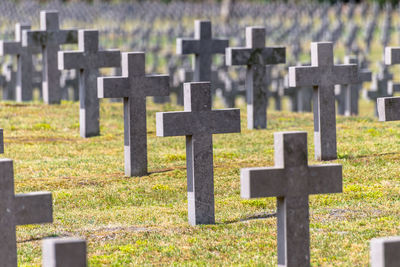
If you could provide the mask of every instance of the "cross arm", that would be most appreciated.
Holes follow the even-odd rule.
[[[58,69],[60,70],[75,69],[81,69],[85,68],[85,61],[84,55],[82,51],[58,51]]]
[[[338,193],[342,192],[342,165],[338,164],[327,164],[323,165],[317,165],[309,166],[309,170],[308,183],[309,194],[319,194],[334,193]]]
[[[146,90],[145,94],[148,96],[168,96],[169,94],[169,75],[146,75],[145,84]]]
[[[53,223],[52,193],[49,192],[33,192],[35,193],[19,194],[15,195],[15,213],[16,225],[36,224],[41,223]]]
[[[221,54],[225,53],[225,49],[229,46],[229,40],[225,39],[214,39],[212,42],[212,52],[215,53],[219,53]]]
[[[225,51],[226,59],[226,66],[243,65],[247,65],[250,59],[252,50],[251,48],[237,47],[227,47]]]
[[[178,38],[177,37],[176,44],[176,53],[180,55],[190,54],[194,54],[198,53],[199,49],[199,44],[200,44],[199,40],[194,39]]]
[[[156,113],[156,132],[157,136],[182,136],[200,134],[216,134],[240,132],[240,109],[220,109],[222,110],[202,111],[195,113],[189,111],[179,112],[160,112]]]
[[[400,47],[386,47],[385,50],[385,63],[386,65],[390,65],[399,64],[400,62]]]
[[[317,85],[319,84],[319,80],[318,67],[316,66],[299,66],[295,67],[289,67],[289,86],[292,87],[312,86]]]
[[[377,105],[379,121],[395,121],[400,120],[400,97],[386,97],[382,98],[378,98],[377,101]]]
[[[96,58],[96,68],[118,67],[122,66],[121,65],[121,53],[119,50],[115,49],[109,49],[111,50],[107,50],[99,51],[95,58]]]
[[[27,46],[42,46],[45,42],[47,39],[47,34],[45,31],[37,30],[39,31],[25,30],[22,33],[22,46],[26,47]]]
[[[13,54],[17,54],[21,52],[21,44],[18,42],[10,42],[0,41],[0,56],[8,55]]]
[[[70,29],[66,30],[61,30],[57,32],[57,40],[56,40],[58,44],[73,44],[78,42],[78,30],[74,29]]]
[[[283,168],[271,167],[261,167],[259,168],[245,168],[241,169],[241,197],[247,199],[254,198],[267,197],[271,197],[284,196],[286,192],[287,184],[286,186],[285,171]]]
[[[359,72],[359,76],[358,77],[360,83],[365,82],[372,81],[372,72],[367,70],[362,70]]]
[[[98,97],[101,98],[121,98],[130,96],[129,91],[130,85],[128,77],[121,76],[117,76],[115,77],[98,77],[97,79],[97,83]]]

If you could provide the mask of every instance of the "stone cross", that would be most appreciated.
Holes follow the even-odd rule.
[[[42,262],[44,267],[87,267],[87,250],[86,241],[82,239],[74,238],[48,238],[50,239],[45,239],[42,243],[43,258]]]
[[[381,97],[388,97],[393,95],[392,88],[389,86],[393,77],[393,76],[390,72],[387,66],[384,66],[380,65],[380,70],[378,74],[374,74],[373,77],[372,82],[372,86],[371,90],[367,91],[367,97],[375,102],[375,115],[378,115],[378,108],[376,105],[376,100]]]
[[[4,100],[15,100],[15,95],[16,81],[17,77],[16,73],[13,69],[12,63],[10,62],[6,62],[8,63],[4,63],[2,68],[2,72],[5,78],[3,89],[3,96],[2,96]]]
[[[226,49],[226,65],[230,66],[237,65],[247,65],[246,83],[247,103],[247,127],[251,129],[267,128],[267,116],[266,111],[268,103],[268,90],[266,78],[266,65],[273,64],[285,63],[285,58],[286,52],[284,47],[265,47],[265,28],[261,27],[246,27],[246,47],[230,47]]]
[[[341,89],[344,89],[344,113],[343,115],[347,116],[358,115],[359,111],[359,94],[362,89],[362,85],[364,82],[371,81],[372,76],[371,71],[365,70],[359,70],[358,77],[358,82],[354,84],[350,84],[345,86],[341,86]],[[344,64],[354,64],[359,65],[357,57],[353,56],[346,56],[344,59]]]
[[[371,267],[398,267],[400,262],[400,236],[392,236],[394,237],[375,238],[370,241],[370,259]]]
[[[45,223],[50,223],[53,221],[52,212],[52,197],[51,193],[45,192],[37,192],[25,194],[14,194],[14,184],[13,161],[9,159],[0,159],[0,230],[1,228],[0,256],[1,266],[17,266],[16,226],[21,225]]]
[[[32,55],[40,53],[40,47],[36,46],[32,46],[22,47],[22,30],[30,30],[30,25],[23,24],[17,23],[15,26],[15,41],[9,42],[0,41],[0,56],[9,55],[17,55],[17,70],[16,83],[15,94],[17,102],[28,101],[32,101],[32,95],[33,89],[32,87],[34,71],[32,60]]]
[[[98,98],[124,98],[124,138],[125,174],[128,176],[143,176],[148,174],[147,169],[147,138],[146,115],[146,97],[151,96],[165,96],[169,95],[169,75],[146,75],[145,70],[145,53],[142,52],[122,53],[122,77],[102,77],[98,78]]]
[[[318,165],[308,166],[307,145],[307,132],[279,132],[274,134],[275,163],[275,167],[267,167],[249,168],[241,169],[241,197],[247,199],[265,197],[277,197],[277,231],[278,253],[278,265],[290,267],[295,266],[310,266],[310,254],[309,249],[310,245],[309,234],[309,194],[316,194],[337,193],[342,192],[342,166],[337,164]]]
[[[67,72],[63,72],[61,76],[60,86],[61,86],[63,94],[62,97],[63,100],[66,100],[79,101],[79,83],[78,74],[79,70],[74,69]],[[72,88],[73,95],[71,99],[70,95],[70,88]]]
[[[60,72],[58,68],[57,53],[60,49],[60,44],[71,44],[77,42],[77,30],[60,30],[59,25],[59,17],[57,11],[40,11],[40,30],[36,31],[28,30],[30,31],[23,31],[23,41],[22,39],[23,46],[38,46],[42,47],[43,62],[42,75],[43,73],[42,82],[43,99],[45,103],[52,104],[60,104],[62,93],[60,86]]]
[[[212,103],[211,86],[209,82],[184,83],[184,111],[180,112],[160,112],[156,114],[156,128],[157,136],[186,136],[187,185],[188,195],[188,212],[189,222],[191,225],[204,224],[215,224],[214,209],[213,157],[212,135],[220,133],[231,133],[240,132],[240,109],[232,109],[212,110]]]
[[[189,70],[185,68],[180,68],[177,73],[178,76],[178,80],[181,85],[181,86],[177,87],[179,88],[176,93],[177,97],[177,105],[183,106],[184,105],[183,92],[183,83],[188,82],[192,82],[194,73],[192,70]]]
[[[79,69],[80,71],[79,77],[80,105],[80,135],[85,138],[88,137],[97,136],[100,134],[99,119],[99,100],[97,96],[97,78],[99,75],[98,69],[108,67],[119,67],[121,62],[121,53],[117,50],[99,50],[99,35],[97,30],[79,30],[78,45],[80,50],[76,51],[58,51],[58,66],[60,70],[67,69]]]
[[[177,54],[183,55],[188,54],[195,54],[194,71],[193,82],[207,81],[211,81],[211,77],[212,55],[217,53],[224,54],[225,52],[225,48],[229,46],[229,41],[226,39],[212,39],[212,31],[211,22],[207,21],[195,20],[195,35],[193,39],[179,38],[177,40],[177,45],[176,50]]]
[[[313,42],[311,45],[311,54],[312,66],[289,67],[289,85],[294,87],[301,86],[314,86],[313,106],[314,116],[314,130],[315,158],[319,160],[331,160],[337,158],[336,129],[335,97],[334,90],[334,84],[350,84],[358,82],[358,70],[357,65],[352,64],[346,65],[333,65],[333,46],[331,42]]]

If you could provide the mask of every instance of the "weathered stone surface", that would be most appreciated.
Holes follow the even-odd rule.
[[[147,175],[147,139],[146,116],[146,97],[151,96],[165,96],[169,95],[169,75],[145,75],[145,54],[141,52],[122,53],[122,77],[102,77],[98,78],[98,98],[124,98],[124,129],[125,161],[125,174],[129,176],[140,176]]]
[[[60,70],[67,69],[79,69],[80,71],[79,77],[80,105],[80,133],[82,137],[87,137],[98,136],[100,133],[99,120],[99,100],[97,96],[97,78],[99,75],[98,69],[108,67],[119,67],[121,63],[121,53],[117,50],[109,50],[99,51],[99,35],[97,30],[79,30],[79,35],[78,39],[79,51],[58,51],[58,66]]]
[[[17,59],[17,74],[16,78],[15,99],[17,102],[28,101],[32,101],[32,93],[33,89],[32,87],[34,71],[32,60],[32,55],[40,53],[41,50],[39,46],[30,46],[22,47],[22,32],[25,30],[30,30],[31,26],[30,25],[17,23],[15,26],[15,41],[7,41],[9,42],[0,41],[0,56],[9,55],[16,55]]]
[[[259,129],[267,127],[267,117],[266,110],[268,103],[268,92],[266,76],[266,65],[285,63],[286,51],[284,47],[265,47],[265,28],[261,27],[246,27],[246,47],[232,47],[226,48],[226,65],[230,66],[237,65],[247,65],[246,83],[247,103],[247,124],[249,129]]]
[[[15,92],[17,75],[13,68],[11,61],[6,63],[4,63],[2,68],[2,72],[4,76],[3,87],[3,94],[2,96],[4,100],[10,100],[14,101],[15,99]]]
[[[23,46],[37,46],[42,47],[43,63],[43,69],[42,67],[43,77],[42,84],[43,98],[44,102],[50,104],[60,104],[62,94],[60,86],[60,73],[58,66],[57,53],[60,49],[60,44],[69,44],[77,42],[77,30],[60,30],[59,25],[58,11],[40,11],[40,30],[36,31],[29,30],[23,31],[22,38],[22,42]]]
[[[400,97],[387,97],[383,98],[377,98],[378,115],[379,121],[395,121],[400,120]]]
[[[225,48],[229,46],[229,41],[226,39],[212,39],[212,31],[211,22],[207,21],[195,20],[195,34],[194,38],[177,38],[176,46],[176,50],[177,54],[183,55],[190,54],[195,54],[194,73],[193,80],[194,82],[207,81],[211,82],[211,72],[212,58],[213,54],[225,54]]]
[[[398,267],[400,262],[400,235],[395,237],[375,238],[371,240],[370,245],[370,259],[371,267]]]
[[[3,129],[0,129],[0,154],[3,154],[4,152],[4,140]]]
[[[275,166],[271,167],[249,168],[241,169],[241,196],[246,199],[264,197],[277,197],[277,212],[278,266],[310,266],[310,261],[309,218],[309,208],[308,195],[315,194],[335,193],[342,192],[342,166],[337,164],[318,165],[308,166],[307,145],[307,132],[279,132],[274,134],[275,162]]]
[[[156,126],[157,136],[186,136],[186,146],[188,205],[188,212],[189,222],[191,225],[204,224],[215,224],[214,205],[213,161],[212,134],[240,132],[240,109],[232,109],[212,110],[211,91],[211,86],[209,82],[184,83],[184,111],[180,112],[160,112],[156,114]]]
[[[50,239],[46,239],[42,242],[43,260],[43,267],[87,267],[87,252],[86,241],[82,239],[74,238],[52,238]]]
[[[314,121],[314,130],[315,158],[321,160],[331,160],[337,158],[336,129],[336,120],[335,103],[334,84],[352,84],[358,82],[358,70],[357,65],[352,64],[344,65],[333,65],[333,47],[331,42],[313,42],[311,45],[311,54],[312,66],[289,67],[289,86],[297,87],[300,86],[315,86],[313,101]]]
[[[9,159],[0,159],[0,230],[0,259],[2,266],[17,266],[16,226],[20,225],[46,223],[50,223],[53,221],[52,212],[52,197],[51,193],[45,192],[38,192],[14,195],[14,183],[13,162]]]

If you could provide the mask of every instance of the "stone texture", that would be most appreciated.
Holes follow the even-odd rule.
[[[2,72],[5,78],[3,90],[3,94],[2,96],[4,100],[9,100],[14,101],[15,99],[15,95],[16,81],[17,77],[16,73],[13,69],[12,63],[10,62],[6,62],[8,63],[4,63],[2,68]]]
[[[370,259],[371,267],[398,267],[400,263],[400,235],[395,237],[375,238],[371,240],[370,245]]]
[[[211,22],[207,21],[195,20],[195,34],[194,38],[177,38],[176,49],[177,54],[183,55],[190,54],[195,54],[193,82],[207,81],[211,82],[211,74],[212,58],[213,54],[225,54],[225,48],[229,46],[229,41],[226,39],[212,39],[212,29]]]
[[[28,101],[32,101],[33,84],[33,80],[34,70],[32,60],[32,55],[40,53],[41,50],[39,46],[30,46],[22,47],[22,32],[25,30],[30,30],[31,26],[30,25],[17,23],[15,26],[15,41],[7,41],[9,42],[0,41],[0,56],[9,55],[16,55],[17,59],[17,74],[16,78],[15,99],[17,102]]]
[[[387,97],[383,98],[377,98],[378,115],[379,121],[395,121],[400,120],[400,97]]]
[[[0,154],[3,154],[4,152],[4,140],[3,129],[0,129]]]
[[[230,66],[237,65],[246,65],[247,67],[246,81],[247,105],[247,125],[249,129],[259,129],[267,127],[267,117],[266,110],[268,103],[268,90],[266,78],[266,65],[285,63],[286,51],[284,47],[265,47],[265,28],[261,27],[246,27],[246,47],[232,47],[226,48],[226,65]]]
[[[45,239],[42,244],[43,258],[43,267],[87,267],[87,252],[86,241],[82,239],[74,238],[52,238],[50,239]]]
[[[169,95],[169,75],[145,75],[145,54],[141,52],[122,53],[122,77],[104,77],[98,78],[98,98],[124,98],[124,123],[125,167],[125,174],[129,176],[140,176],[147,175],[147,139],[146,116],[146,97],[151,96],[165,96]]]
[[[109,67],[119,67],[121,62],[121,53],[117,50],[99,50],[99,33],[95,30],[79,30],[78,35],[78,41],[79,51],[58,51],[58,66],[60,70],[67,69],[79,69],[80,119],[80,135],[85,138],[88,137],[97,136],[100,134],[99,119],[99,100],[97,96],[97,77],[100,75],[98,69]]]
[[[333,65],[333,47],[331,42],[313,42],[311,45],[311,58],[312,62],[311,66],[289,67],[289,86],[297,87],[298,86],[315,86],[313,99],[314,123],[315,158],[319,160],[331,160],[337,158],[336,129],[336,121],[335,102],[334,85],[339,84],[352,84],[358,82],[358,70],[357,65],[352,64],[344,65]]]
[[[44,102],[50,104],[60,104],[62,93],[60,86],[60,72],[58,69],[57,53],[60,49],[60,44],[71,44],[77,42],[77,30],[60,30],[59,25],[59,17],[57,11],[40,11],[40,30],[34,31],[31,30],[23,31],[22,40],[23,46],[37,46],[42,47],[43,64],[42,73],[43,71],[42,89]]]
[[[307,132],[279,132],[274,134],[275,163],[275,167],[246,168],[241,170],[241,196],[246,199],[264,197],[277,197],[277,219],[278,265],[290,267],[299,266],[310,266],[310,259],[309,218],[309,208],[308,195],[315,194],[335,193],[342,192],[342,166],[337,164],[318,165],[308,166],[307,145]]]
[[[187,185],[188,195],[188,212],[189,222],[191,225],[204,224],[215,224],[214,205],[213,161],[212,134],[240,132],[240,109],[232,109],[212,110],[211,90],[211,86],[209,82],[184,83],[184,111],[180,112],[160,112],[156,114],[156,126],[157,136],[186,136]]]
[[[0,260],[3,266],[17,266],[16,226],[20,225],[46,223],[50,223],[53,221],[52,212],[52,197],[51,193],[45,192],[39,192],[24,194],[20,194],[14,195],[14,184],[13,161],[9,159],[0,159],[0,230]]]

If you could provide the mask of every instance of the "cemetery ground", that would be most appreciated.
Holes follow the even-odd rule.
[[[54,224],[23,226],[17,227],[18,259],[21,266],[39,266],[41,261],[41,238],[79,236],[87,239],[90,266],[110,265],[121,266],[142,264],[163,265],[229,265],[233,264],[250,265],[257,264],[275,266],[277,261],[276,236],[276,198],[264,198],[252,200],[240,199],[240,168],[251,167],[274,166],[273,133],[280,131],[293,131],[304,130],[308,132],[308,154],[309,164],[322,164],[314,160],[312,113],[297,113],[268,111],[268,130],[246,130],[246,110],[244,102],[240,101],[242,133],[213,135],[216,225],[194,226],[188,225],[187,212],[185,137],[160,138],[155,136],[155,112],[180,110],[184,108],[168,104],[163,106],[154,104],[148,98],[147,115],[149,176],[128,178],[124,174],[123,141],[123,109],[121,103],[101,102],[101,136],[85,139],[80,137],[78,119],[79,103],[66,102],[51,106],[36,102],[21,105],[10,102],[0,103],[0,125],[4,128],[6,145],[4,157],[14,159],[16,192],[49,191],[53,192]],[[400,217],[399,179],[400,173],[400,122],[378,122],[373,115],[373,103],[362,100],[360,117],[338,117],[338,159],[332,162],[343,164],[343,194],[316,195],[310,196],[311,265],[316,266],[367,266],[369,258],[369,239],[376,237],[400,235],[399,221]],[[223,108],[218,101],[215,108]]]

